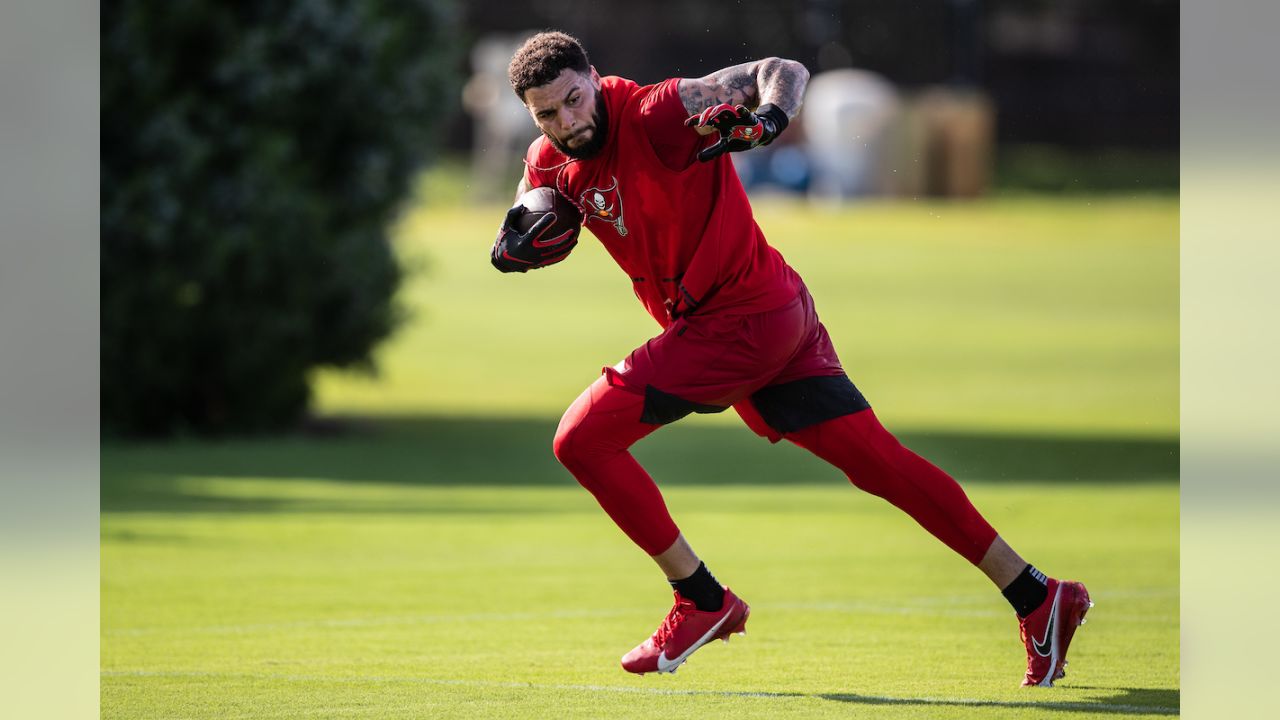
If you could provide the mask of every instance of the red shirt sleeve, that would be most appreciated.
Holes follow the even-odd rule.
[[[705,138],[683,124],[688,116],[678,91],[679,78],[670,78],[652,87],[646,97],[641,101],[640,110],[646,133],[659,160],[668,168],[678,171],[685,169],[696,160],[696,154],[703,146]]]

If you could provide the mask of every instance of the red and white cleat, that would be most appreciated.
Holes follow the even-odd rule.
[[[1048,597],[1044,603],[1025,618],[1020,618],[1020,632],[1027,654],[1027,668],[1022,686],[1052,687],[1054,681],[1064,677],[1067,651],[1077,627],[1085,622],[1085,615],[1093,605],[1083,583],[1068,581],[1059,581],[1051,578],[1047,580]]]
[[[750,613],[750,607],[726,587],[724,601],[720,611],[699,611],[693,602],[675,593],[675,605],[653,635],[620,659],[623,669],[632,673],[642,674],[650,672],[673,673],[692,653],[705,644],[717,638],[727,640],[731,633],[745,634],[745,625]]]

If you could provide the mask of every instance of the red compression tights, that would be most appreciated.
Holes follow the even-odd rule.
[[[901,445],[868,410],[836,418],[784,436],[842,470],[855,486],[890,502],[971,563],[977,565],[997,535],[995,531],[975,509],[960,486],[949,475]],[[679,533],[653,480],[628,451],[631,445],[660,427],[639,421],[644,397],[610,384],[604,375],[583,392],[562,418],[553,444],[556,457],[595,498],[616,524],[649,555],[657,555],[671,547]]]
[[[609,516],[632,540],[651,556],[660,554],[674,543],[679,534],[657,486],[628,450],[631,445],[660,427],[640,422],[644,398],[633,392],[609,385],[608,375],[602,375],[579,396],[566,412],[558,427],[553,446],[555,456],[596,499]]]
[[[855,486],[888,501],[909,515],[928,531],[971,563],[977,565],[990,547],[997,534],[971,503],[958,483],[946,473],[905,447],[881,425],[870,408],[853,414],[836,418],[787,435],[786,439],[811,452],[842,470]]]

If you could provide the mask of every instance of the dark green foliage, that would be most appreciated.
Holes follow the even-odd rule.
[[[1119,148],[1098,150],[1072,149],[1040,144],[1008,144],[997,152],[995,186],[996,191],[1066,194],[1177,194],[1179,187],[1180,165],[1178,151],[1126,149]]]
[[[117,433],[242,432],[286,427],[306,409],[308,372],[318,366],[368,366],[372,347],[395,327],[397,315],[392,299],[401,275],[384,232],[457,96],[455,28],[448,8],[437,2],[380,2],[376,0],[177,0],[166,2],[107,0],[102,8],[102,238],[101,398],[104,430]]]

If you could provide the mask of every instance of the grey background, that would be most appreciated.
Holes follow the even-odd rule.
[[[97,716],[98,608],[98,92],[98,4],[93,2],[40,2],[25,0],[0,4],[0,494],[0,699],[1,715],[17,718],[80,718]]]
[[[1280,346],[1276,308],[1280,307],[1280,221],[1276,220],[1280,190],[1280,86],[1276,32],[1280,24],[1280,4],[1260,0],[1198,1],[1182,2],[1182,178],[1181,214],[1182,300],[1182,629],[1183,709],[1187,717],[1275,717],[1280,703],[1274,695],[1269,651],[1280,638],[1273,605],[1280,583],[1274,574],[1274,549],[1280,545],[1280,422],[1278,418]]]

